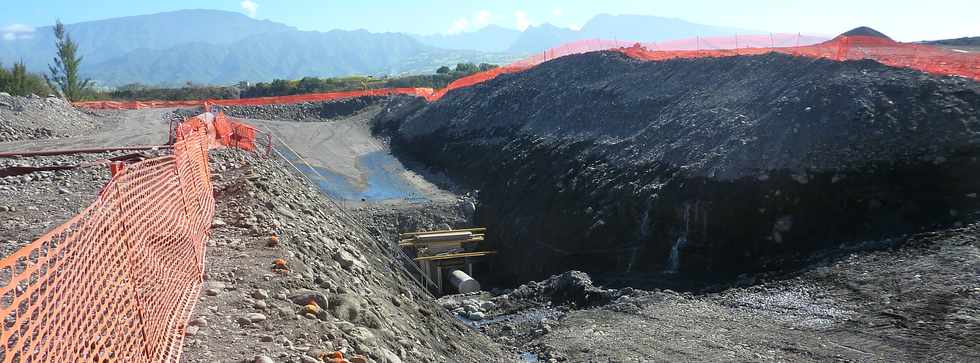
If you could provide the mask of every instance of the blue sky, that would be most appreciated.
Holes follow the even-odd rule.
[[[819,1],[759,0],[716,1],[682,0],[661,1],[611,0],[520,1],[512,0],[477,1],[441,0],[416,1],[378,0],[214,0],[199,1],[184,0],[5,0],[0,13],[0,36],[11,37],[32,27],[50,25],[56,17],[68,23],[192,8],[218,9],[246,13],[260,19],[267,19],[288,24],[304,30],[359,29],[426,34],[471,31],[491,23],[515,29],[546,22],[565,27],[580,27],[590,18],[597,13],[655,15],[679,18],[700,23],[783,32],[795,32],[832,35],[859,25],[869,25],[897,39],[906,41],[980,35],[980,0],[926,1],[905,1],[823,0]]]

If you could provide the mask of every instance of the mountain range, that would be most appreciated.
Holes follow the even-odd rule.
[[[643,15],[621,15],[599,14],[592,18],[579,30],[559,27],[546,23],[536,26],[532,26],[523,31],[514,30],[492,25],[472,32],[449,35],[414,36],[422,43],[440,48],[476,50],[487,52],[500,52],[522,54],[538,52],[564,43],[582,39],[614,39],[644,42],[651,42],[707,36],[742,34],[761,34],[767,31],[714,26],[694,23],[678,19]]]
[[[117,18],[65,25],[68,32],[79,44],[80,53],[84,58],[82,73],[103,86],[117,86],[130,83],[173,86],[191,82],[202,84],[230,84],[242,81],[269,81],[273,79],[296,79],[308,76],[326,77],[358,74],[383,76],[413,73],[431,73],[440,66],[464,62],[503,64],[569,41],[596,38],[647,41],[748,32],[744,30],[697,24],[676,19],[631,15],[597,15],[579,30],[545,24],[530,27],[523,31],[492,25],[474,32],[449,35],[412,35],[400,33],[374,33],[363,30],[302,31],[284,24],[251,18],[239,13],[213,10],[182,10],[156,14]],[[52,26],[38,28],[28,35],[0,38],[0,62],[7,64],[22,60],[33,73],[45,71],[55,53]]]

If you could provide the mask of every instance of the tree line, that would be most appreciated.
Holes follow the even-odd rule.
[[[446,87],[451,81],[479,72],[497,68],[497,65],[482,63],[478,65],[473,63],[459,63],[453,68],[443,66],[437,69],[435,74],[417,75],[394,77],[383,77],[379,78],[366,76],[340,77],[325,78],[307,77],[297,80],[287,80],[277,79],[267,83],[258,83],[252,86],[242,88],[241,97],[246,98],[329,92],[386,88],[418,87],[438,89]]]
[[[50,89],[42,76],[36,74],[28,73],[26,67],[22,62],[14,63],[9,69],[0,64],[0,92],[4,92],[17,96],[27,96],[32,94],[45,96],[51,93]]]

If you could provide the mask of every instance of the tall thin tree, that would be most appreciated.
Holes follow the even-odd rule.
[[[49,65],[51,76],[45,75],[45,78],[50,88],[61,94],[61,96],[70,101],[75,101],[81,99],[85,90],[90,86],[90,79],[80,80],[79,75],[79,68],[83,58],[77,55],[78,51],[78,45],[65,30],[65,27],[59,19],[54,28],[56,39],[57,56],[53,60],[55,65]]]

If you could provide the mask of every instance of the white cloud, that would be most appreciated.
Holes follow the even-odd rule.
[[[466,18],[459,18],[455,20],[447,31],[450,34],[457,34],[462,32],[468,29],[470,24]]]
[[[245,0],[240,3],[240,5],[243,11],[251,17],[255,17],[257,13],[258,4],[250,0]]]
[[[473,23],[474,27],[481,28],[487,26],[489,22],[491,15],[490,11],[484,10],[480,10],[474,18]]]
[[[447,32],[450,34],[457,34],[466,31],[478,30],[490,24],[491,12],[484,10],[480,10],[471,18],[462,17],[454,20]]]
[[[19,24],[12,24],[0,28],[0,36],[3,40],[10,41],[22,39],[29,39],[33,37],[35,30],[33,27],[27,25]]]
[[[530,26],[530,22],[527,15],[524,11],[517,11],[515,13],[516,25],[518,30],[524,31]]]
[[[555,17],[561,17],[563,14],[563,10],[559,8],[556,8],[552,10],[552,15]]]

